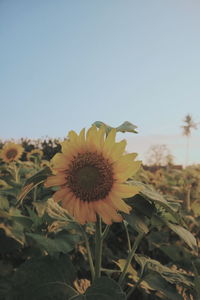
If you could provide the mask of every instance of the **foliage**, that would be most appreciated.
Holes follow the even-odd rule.
[[[102,235],[103,249],[101,277],[93,279],[91,271],[91,262],[95,260],[94,254],[95,242],[95,224],[79,225],[66,210],[52,200],[52,195],[56,188],[48,189],[44,187],[44,182],[51,172],[48,162],[54,152],[59,150],[53,142],[48,144],[48,151],[44,143],[42,149],[45,155],[32,161],[23,160],[7,164],[2,161],[0,167],[0,299],[5,300],[31,299],[38,300],[44,299],[48,300],[52,299],[103,300],[116,299],[120,300],[131,299],[151,300],[166,299],[172,300],[191,299],[195,300],[200,298],[199,284],[200,280],[200,261],[198,254],[200,243],[200,204],[199,199],[200,193],[199,178],[200,166],[193,166],[178,170],[171,165],[165,168],[159,168],[154,172],[143,169],[137,176],[128,180],[127,184],[140,186],[141,192],[125,201],[133,208],[130,214],[123,213],[124,222],[107,226],[102,224]],[[128,122],[117,127],[122,131],[134,131],[135,127]],[[78,290],[76,283],[84,279],[90,280],[90,286]],[[27,152],[33,150],[31,140],[22,143]]]

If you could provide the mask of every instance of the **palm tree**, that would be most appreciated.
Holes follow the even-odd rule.
[[[185,166],[187,166],[189,157],[189,141],[191,134],[191,129],[197,129],[198,123],[195,123],[193,120],[192,116],[189,114],[187,114],[184,119],[185,120],[183,120],[185,124],[182,126],[180,127],[183,128],[183,135],[186,136],[187,140],[186,145],[186,151]]]

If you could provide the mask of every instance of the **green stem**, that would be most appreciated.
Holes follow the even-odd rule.
[[[134,257],[136,251],[144,235],[143,233],[139,233],[135,240],[133,247],[130,252],[126,261],[126,263],[122,272],[119,279],[118,283],[121,285],[123,282],[127,272],[129,266],[131,262],[133,257]]]
[[[15,179],[16,183],[19,183],[19,171],[15,163],[14,163],[13,167],[14,166]]]
[[[102,240],[103,242],[102,235],[102,228],[101,219],[98,215],[97,217],[96,227],[95,238],[95,279],[99,278],[101,276],[101,272],[102,254]]]
[[[104,240],[106,238],[110,228],[110,225],[106,225],[106,226],[102,234],[102,238],[101,236],[102,240]]]
[[[33,201],[35,202],[37,199],[37,186],[35,186],[33,192]]]
[[[127,238],[128,246],[128,251],[131,252],[131,245],[130,238],[128,230],[127,225],[124,221],[123,223],[124,225]]]
[[[88,259],[89,262],[91,275],[92,281],[94,281],[95,273],[95,271],[93,261],[90,247],[88,237],[84,229],[85,228],[82,228],[81,224],[80,227],[85,243],[87,251]]]

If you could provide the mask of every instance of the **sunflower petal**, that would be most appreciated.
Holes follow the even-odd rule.
[[[114,185],[113,189],[116,195],[118,195],[118,197],[124,198],[128,198],[132,197],[141,191],[141,188],[133,185],[123,184],[115,184],[115,187]]]
[[[55,202],[59,202],[59,201],[63,200],[68,193],[69,192],[67,188],[63,188],[59,190],[54,193],[53,198]]]
[[[121,156],[118,160],[114,162],[113,166],[116,170],[116,172],[120,172],[121,171],[123,172],[130,164],[131,163],[133,162],[137,155],[137,153],[130,153],[128,154],[127,154],[123,156]]]
[[[56,174],[58,175],[49,176],[46,181],[45,184],[46,187],[56,186],[60,186],[66,183],[66,175],[64,174]]]
[[[120,198],[119,199],[116,195],[116,197],[109,197],[109,199],[111,203],[112,206],[116,209],[125,213],[129,214],[132,208],[128,205]]]
[[[112,150],[111,154],[111,158],[113,162],[117,160],[121,157],[125,150],[126,145],[126,141],[124,140],[121,141],[115,144]]]
[[[112,129],[109,133],[106,139],[105,138],[105,142],[103,148],[103,152],[108,155],[110,154],[114,145],[115,145],[116,131],[115,129]]]
[[[53,168],[62,170],[66,170],[68,167],[69,162],[64,154],[60,153],[58,153],[53,157],[52,162]]]
[[[124,182],[129,178],[135,174],[139,169],[141,165],[141,161],[134,161],[136,162],[131,162],[129,166],[125,171],[117,173],[115,177],[119,182]]]

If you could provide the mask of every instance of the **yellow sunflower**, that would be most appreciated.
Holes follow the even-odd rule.
[[[27,156],[27,160],[31,161],[35,158],[40,157],[41,159],[43,155],[43,151],[39,149],[35,149],[31,150],[30,152],[28,152],[26,156]]]
[[[8,162],[7,163],[18,160],[21,156],[24,150],[24,149],[21,145],[13,143],[14,142],[7,142],[3,147],[0,154],[0,158],[2,158],[4,162]]]
[[[118,222],[122,221],[122,217],[118,213],[119,210],[128,214],[132,208],[121,199],[130,197],[138,193],[140,189],[138,187],[129,185],[125,183],[128,178],[136,173],[140,166],[141,161],[134,161],[137,153],[125,154],[126,141],[115,142],[116,132],[113,128],[106,137],[105,126],[98,129],[93,125],[86,133],[84,128],[78,136],[74,131],[70,131],[68,137],[70,138],[62,143],[62,153],[58,153],[52,158],[53,171],[55,175],[48,177],[45,185],[46,187],[57,186],[61,188],[52,196],[56,202],[62,201],[62,206],[81,224],[88,222],[96,222],[96,214],[100,215],[106,224],[111,224],[113,221]]]

